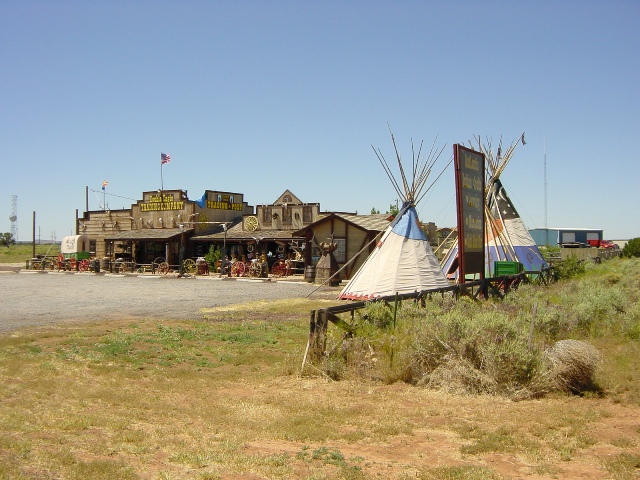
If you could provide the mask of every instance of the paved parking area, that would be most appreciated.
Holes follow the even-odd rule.
[[[202,319],[200,309],[247,302],[304,297],[317,287],[302,281],[266,281],[243,279],[223,279],[209,276],[181,278],[152,275],[136,276],[108,274],[76,273],[46,273],[22,270],[21,272],[0,272],[0,332],[6,332],[27,326],[51,325],[66,321],[89,321],[130,318]]]

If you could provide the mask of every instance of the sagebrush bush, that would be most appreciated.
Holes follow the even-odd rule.
[[[585,273],[585,263],[579,260],[574,256],[569,256],[568,258],[558,264],[554,265],[554,270],[557,277],[560,280],[566,279]]]
[[[593,278],[569,284],[561,296],[561,303],[567,310],[569,325],[579,330],[581,334],[596,336],[605,333],[618,324],[619,317],[629,307],[629,300],[627,295],[619,284],[609,285],[598,280]]]
[[[613,259],[588,268],[588,275],[571,278],[548,286],[524,284],[513,290],[502,300],[476,301],[467,297],[455,298],[451,295],[434,295],[423,302],[406,301],[395,303],[370,302],[365,309],[356,313],[352,338],[339,329],[329,329],[329,354],[326,360],[327,374],[334,378],[361,378],[388,383],[399,381],[460,392],[500,394],[519,399],[540,396],[561,386],[549,380],[553,376],[548,351],[556,343],[565,339],[584,340],[614,336],[637,340],[640,336],[640,259]],[[567,371],[585,372],[582,366],[573,364],[570,356]],[[589,379],[594,371],[585,373]]]
[[[501,393],[522,389],[536,374],[539,363],[538,352],[527,348],[528,325],[505,313],[497,311],[489,305],[464,300],[455,303],[449,298],[441,298],[428,303],[424,308],[412,302],[402,302],[397,309],[395,329],[393,325],[394,306],[372,303],[360,314],[354,338],[332,338],[336,345],[331,351],[331,371],[326,373],[335,378],[338,373],[342,378],[359,377],[391,383],[397,381],[442,387],[443,378],[464,386],[464,390],[479,393]]]

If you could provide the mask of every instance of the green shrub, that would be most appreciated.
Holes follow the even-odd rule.
[[[461,300],[454,304],[451,298],[434,298],[432,302],[427,302],[424,308],[410,301],[399,303],[395,329],[392,322],[394,306],[371,302],[360,315],[353,338],[334,337],[331,341],[336,343],[325,363],[326,373],[333,378],[362,377],[387,383],[398,381],[442,387],[447,383],[458,385],[460,389],[477,393],[506,393],[523,389],[535,376],[539,366],[539,352],[528,349],[528,323],[516,321],[508,314],[496,311],[488,305]]]
[[[568,279],[577,275],[583,274],[585,271],[585,263],[579,260],[574,256],[569,256],[567,259],[555,265],[554,270],[558,280]]]
[[[204,257],[210,268],[214,271],[217,267],[217,263],[221,256],[221,252],[219,246],[215,246],[211,245],[208,252]]]
[[[623,248],[622,253],[625,257],[640,257],[640,237],[635,237],[637,238],[630,239],[627,243]]]
[[[559,388],[550,379],[552,374],[546,352],[555,343],[568,339],[600,344],[613,341],[636,341],[640,339],[640,258],[617,258],[589,267],[589,273],[547,285],[523,284],[500,300],[477,301],[465,296],[456,299],[451,295],[434,294],[422,303],[409,300],[397,303],[370,302],[365,309],[356,312],[350,333],[334,327],[328,329],[328,352],[325,371],[332,379],[359,378],[377,382],[392,383],[397,381],[466,393],[482,393],[499,394],[518,399],[539,396]],[[567,271],[576,271],[581,264],[573,259],[564,264]]]

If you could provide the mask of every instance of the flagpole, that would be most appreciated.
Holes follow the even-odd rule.
[[[170,160],[170,154],[167,154],[161,153],[161,191],[165,190],[164,189],[163,184],[163,166],[164,164],[169,162]]]

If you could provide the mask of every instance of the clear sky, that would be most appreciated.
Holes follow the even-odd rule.
[[[273,203],[286,188],[306,202],[320,202],[322,210],[369,213],[373,207],[385,212],[397,196],[371,148],[379,148],[388,160],[395,162],[390,126],[404,160],[411,160],[411,142],[445,149],[430,179],[449,163],[454,143],[466,143],[475,136],[509,143],[525,132],[526,145],[520,145],[501,179],[527,226],[602,228],[607,239],[640,237],[639,159],[634,146],[640,134],[640,4],[637,0],[581,1],[284,1],[72,1],[0,0],[0,232],[10,231],[11,197],[17,195],[19,240],[32,238],[32,212],[36,212],[36,237],[42,240],[74,234],[75,212],[85,211],[85,186],[90,187],[89,210],[101,209],[103,179],[108,181],[105,198],[110,209],[127,208],[146,191],[161,188],[160,152],[171,153],[172,161],[163,168],[163,187],[186,189],[191,199],[199,199],[206,189],[243,193],[250,205]],[[453,169],[451,165],[418,207],[422,221],[434,221],[440,227],[455,225]],[[546,217],[545,212],[545,151],[547,170]]]

